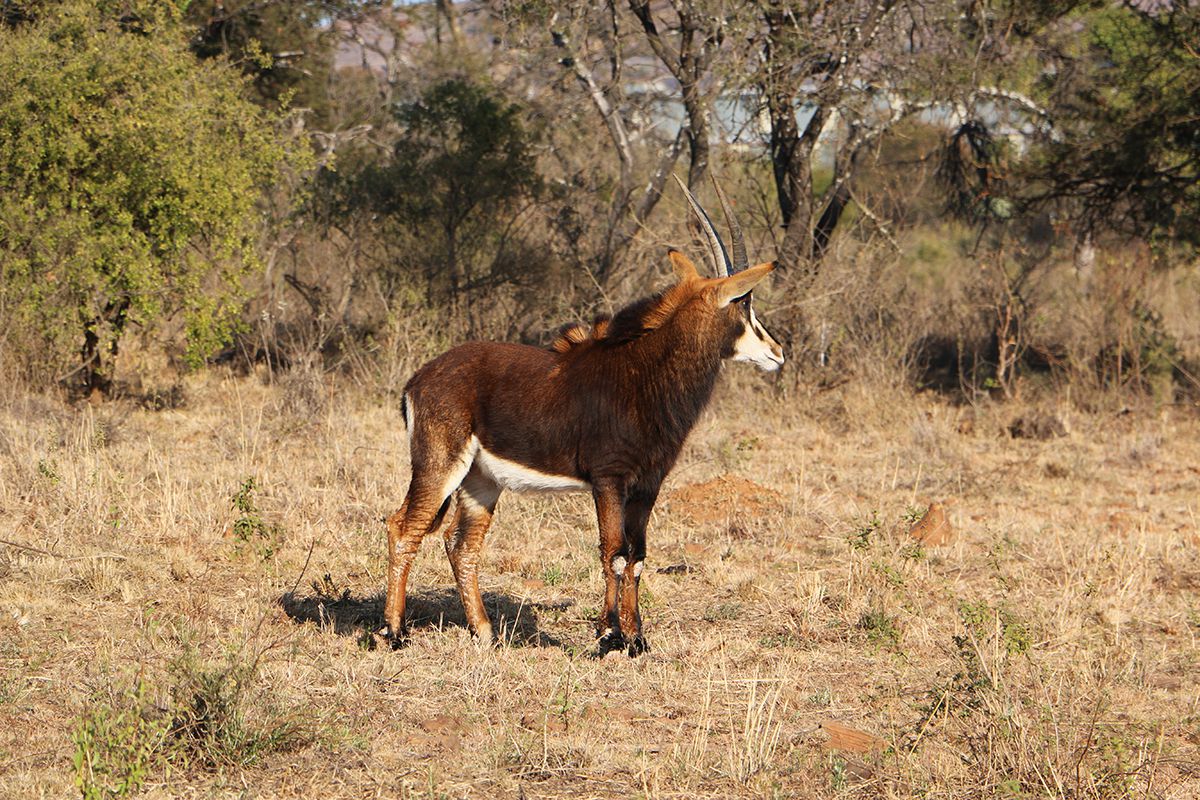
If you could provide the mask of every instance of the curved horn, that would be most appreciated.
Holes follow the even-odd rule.
[[[732,259],[729,265],[729,273],[733,274],[749,268],[748,257],[742,231],[735,217],[725,194],[721,188],[716,176],[710,173],[712,181],[721,205],[730,233],[732,241]]]
[[[710,250],[710,260],[717,277],[728,277],[730,261],[724,244],[717,233],[709,217],[697,200],[680,178],[673,173],[672,175],[682,190],[704,234]]]

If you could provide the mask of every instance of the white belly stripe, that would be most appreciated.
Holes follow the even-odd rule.
[[[496,483],[504,488],[516,491],[559,491],[582,490],[589,488],[586,483],[571,477],[544,473],[494,454],[479,446],[474,462],[482,471]]]

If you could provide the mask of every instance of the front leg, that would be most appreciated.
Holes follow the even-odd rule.
[[[658,485],[650,487],[636,487],[630,491],[624,509],[624,536],[626,560],[623,573],[620,577],[618,591],[619,596],[618,611],[620,626],[627,640],[629,655],[635,656],[647,651],[649,647],[643,635],[638,599],[641,575],[646,553],[646,529],[649,517],[657,497]]]
[[[626,642],[622,632],[618,603],[622,575],[626,567],[624,524],[625,490],[622,484],[615,482],[597,482],[592,489],[596,507],[600,542],[599,547],[602,570],[605,580],[605,600],[598,627],[599,653],[602,657],[609,651],[626,649]]]

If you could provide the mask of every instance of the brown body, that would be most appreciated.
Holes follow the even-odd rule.
[[[573,478],[588,484],[611,479],[628,483],[659,482],[671,467],[685,437],[710,394],[720,367],[720,352],[733,342],[718,341],[717,346],[697,347],[702,341],[680,341],[674,328],[687,323],[682,318],[669,327],[658,329],[630,341],[590,339],[562,353],[518,344],[473,342],[459,346],[423,366],[405,387],[406,402],[423,411],[433,403],[440,434],[464,441],[473,433],[486,451],[546,474]]]
[[[491,640],[491,627],[478,590],[478,557],[501,490],[591,490],[596,505],[606,586],[604,610],[600,621],[601,651],[628,648],[633,655],[646,649],[636,600],[644,557],[646,524],[664,478],[673,465],[688,434],[709,399],[724,358],[742,358],[773,369],[783,362],[781,350],[754,318],[748,291],[773,268],[769,263],[716,279],[701,279],[690,261],[671,251],[679,283],[661,294],[636,303],[586,334],[578,327],[565,330],[551,349],[477,341],[454,348],[418,369],[404,389],[404,413],[410,436],[413,476],[403,507],[389,519],[389,571],[385,623],[393,638],[402,632],[407,574],[423,536],[437,528],[453,502],[454,514],[444,539],[470,627],[481,639]]]

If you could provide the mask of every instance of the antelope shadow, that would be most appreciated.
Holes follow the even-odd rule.
[[[279,598],[279,606],[296,623],[317,625],[338,635],[366,639],[383,625],[385,596],[382,592],[357,598],[347,591],[338,596],[321,594],[301,595],[289,592]],[[534,602],[501,592],[483,592],[484,605],[498,632],[498,638],[507,644],[518,647],[555,647],[567,649],[569,644],[539,629],[539,612],[565,609],[573,603],[568,600]],[[409,595],[406,617],[409,631],[447,627],[468,627],[465,613],[457,593],[451,588],[421,590]]]

